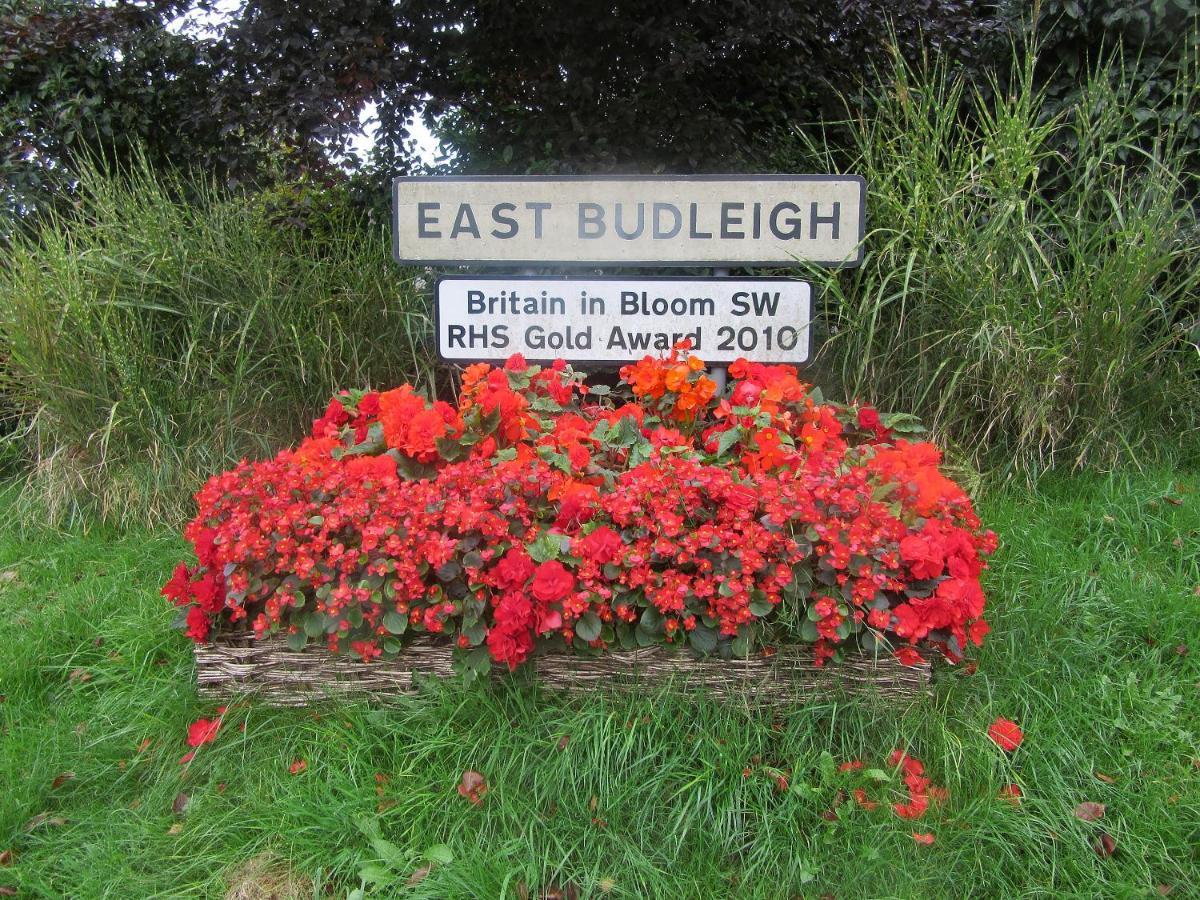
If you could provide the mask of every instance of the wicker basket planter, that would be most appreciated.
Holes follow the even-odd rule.
[[[635,651],[614,651],[598,657],[547,655],[529,661],[537,679],[546,686],[570,692],[636,687],[645,681],[655,685],[665,681],[683,690],[693,689],[764,703],[801,703],[840,694],[873,694],[899,700],[912,700],[930,693],[930,663],[927,658],[913,666],[904,666],[892,657],[851,656],[841,663],[815,667],[808,646],[785,646],[772,655],[740,660],[694,659],[686,652],[673,652],[657,646]],[[222,699],[239,694],[254,694],[271,706],[302,706],[325,698],[350,696],[379,700],[414,691],[420,677],[454,677],[450,647],[430,641],[411,643],[398,658],[365,663],[351,654],[335,655],[317,646],[293,652],[280,637],[257,641],[248,631],[217,634],[213,642],[195,647],[197,679],[201,696]]]

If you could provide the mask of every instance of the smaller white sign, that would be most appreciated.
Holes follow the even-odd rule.
[[[562,358],[573,363],[622,364],[668,353],[677,342],[690,338],[694,353],[709,363],[727,363],[743,357],[757,362],[801,364],[809,359],[811,340],[811,285],[805,281],[781,278],[551,278],[527,276],[484,278],[446,275],[437,284],[436,316],[439,356],[451,362],[500,361],[516,353],[539,362]]]

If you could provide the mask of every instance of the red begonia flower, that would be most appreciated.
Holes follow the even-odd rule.
[[[534,597],[544,603],[549,603],[563,599],[575,589],[575,578],[567,568],[560,562],[556,560],[550,560],[540,564],[536,569],[530,590]]]

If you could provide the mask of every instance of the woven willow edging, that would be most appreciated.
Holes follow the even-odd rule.
[[[925,659],[915,666],[904,666],[892,657],[849,656],[843,663],[814,667],[809,646],[784,646],[773,655],[726,661],[714,658],[696,661],[687,651],[675,652],[659,647],[605,653],[601,656],[545,655],[529,662],[542,685],[573,692],[669,683],[682,689],[701,689],[716,694],[769,703],[801,703],[838,694],[874,693],[884,697],[908,701],[930,693],[930,662]],[[380,699],[415,691],[414,677],[453,677],[451,647],[428,640],[413,641],[397,658],[366,663],[351,654],[336,655],[319,646],[293,652],[279,636],[256,641],[250,633],[225,633],[194,650],[200,696],[221,699],[237,694],[253,693],[272,706],[300,706],[329,697],[352,696]]]

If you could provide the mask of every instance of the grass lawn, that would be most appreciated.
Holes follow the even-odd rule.
[[[861,700],[770,710],[648,695],[571,701],[519,687],[440,688],[384,708],[349,705],[283,712],[240,703],[226,713],[218,738],[181,766],[188,723],[216,710],[195,696],[189,641],[168,627],[173,614],[156,592],[184,548],[180,538],[162,533],[65,535],[5,528],[0,543],[0,887],[27,897],[219,896],[275,886],[280,896],[347,895],[367,874],[366,896],[467,897],[580,897],[1080,897],[1198,896],[1200,879],[1200,472],[1050,480],[1035,495],[1014,491],[984,500],[980,514],[1003,538],[988,578],[993,629],[973,675],[940,670],[934,698],[904,709]],[[887,805],[902,794],[886,756],[897,746],[914,754],[950,796],[918,822],[903,821]],[[1013,755],[1000,751],[985,734],[999,714],[1021,723],[1026,741]],[[465,770],[479,771],[490,789],[475,807],[455,790]],[[853,759],[888,770],[886,783],[836,772],[834,764]],[[881,804],[873,811],[841,797],[860,785]],[[1106,805],[1103,817],[1088,823],[1073,812],[1085,800]],[[1019,806],[997,797],[1009,782],[1021,786]],[[1116,843],[1110,856],[1093,849],[1103,831]],[[930,847],[913,841],[913,831],[934,833]],[[790,786],[781,792],[774,773],[787,772]]]

